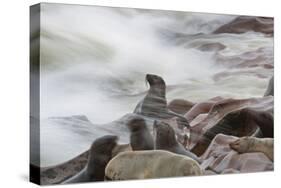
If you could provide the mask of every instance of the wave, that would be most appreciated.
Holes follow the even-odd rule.
[[[247,90],[241,96],[240,84],[252,82],[256,75],[251,75],[224,80],[224,84],[214,82],[213,76],[226,70],[228,68],[217,63],[217,57],[221,55],[228,56],[257,50],[262,47],[272,48],[272,39],[259,33],[250,32],[242,34],[211,34],[215,29],[235,18],[237,16],[178,12],[172,11],[155,11],[121,8],[116,9],[103,7],[60,5],[44,4],[42,10],[41,49],[41,97],[42,107],[41,112],[42,118],[61,115],[86,114],[93,122],[102,123],[111,121],[132,110],[147,89],[144,83],[145,74],[149,73],[158,74],[166,80],[168,87],[178,85],[168,92],[168,98],[182,97],[191,100],[199,101],[217,95],[223,95],[233,97],[257,96],[263,93],[260,85],[266,86],[266,79],[256,79],[256,84],[252,84],[242,87]],[[197,50],[202,44],[219,43],[226,47],[218,52]],[[272,70],[264,70],[270,73],[266,74],[272,74]],[[235,79],[235,84],[227,82],[233,82]]]

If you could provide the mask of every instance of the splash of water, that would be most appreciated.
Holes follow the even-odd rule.
[[[211,34],[215,29],[235,18],[235,16],[165,11],[139,10],[135,9],[64,5],[42,4],[41,27],[41,118],[44,119],[55,116],[69,116],[77,114],[86,115],[93,123],[98,124],[110,122],[119,118],[125,114],[131,112],[144,95],[148,88],[145,84],[145,74],[150,73],[162,76],[167,84],[167,99],[183,98],[195,102],[202,101],[217,96],[240,98],[262,96],[265,90],[268,78],[273,74],[273,70],[259,67],[244,67],[228,68],[233,60],[246,61],[263,56],[266,62],[272,63],[273,39],[262,34],[251,32],[240,34]],[[55,140],[63,135],[64,129],[42,125],[43,143],[48,146],[48,140]],[[200,51],[197,47],[210,43],[220,43],[226,47],[220,51]],[[46,145],[45,155],[59,151],[50,151]],[[68,157],[73,154],[73,149],[68,148]],[[241,55],[249,51],[253,53],[249,56]],[[77,138],[75,142],[86,142]],[[66,137],[72,140],[72,133]],[[82,143],[83,148],[78,148],[79,151],[86,148]],[[223,60],[224,63],[219,63],[218,59]],[[59,135],[53,133],[57,130]],[[259,51],[262,47],[265,51]],[[44,159],[48,161],[48,156]]]

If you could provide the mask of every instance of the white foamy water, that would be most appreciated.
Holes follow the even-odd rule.
[[[144,79],[147,73],[156,74],[163,77],[167,85],[167,100],[181,98],[196,102],[202,101],[217,96],[241,98],[262,96],[265,91],[268,81],[274,70],[260,67],[236,67],[234,62],[256,59],[261,62],[260,57],[264,57],[266,63],[273,64],[273,38],[260,33],[249,32],[242,34],[210,34],[217,28],[235,18],[237,16],[161,11],[153,11],[119,8],[46,4],[42,4],[41,25],[41,95],[41,119],[45,120],[50,117],[69,116],[80,114],[86,115],[92,123],[97,124],[107,123],[117,119],[127,113],[132,112],[147,90]],[[71,127],[72,132],[56,126],[51,127],[43,123],[41,127],[42,165],[46,165],[60,162],[70,158],[89,146],[88,138],[85,140],[75,137],[75,128]],[[226,47],[218,52],[201,51],[196,48],[209,43],[220,43]],[[66,152],[61,151],[66,144],[64,142],[74,147],[68,147]],[[249,55],[241,55],[247,52],[253,52]],[[227,76],[217,76],[228,72]]]

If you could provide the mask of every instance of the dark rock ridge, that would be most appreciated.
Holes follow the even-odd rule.
[[[273,35],[274,26],[274,22],[273,18],[269,17],[261,17],[243,16],[239,16],[229,23],[226,24],[220,27],[212,33],[215,33],[213,34],[226,33],[234,33],[238,34],[248,32],[250,31],[259,32],[266,34]]]

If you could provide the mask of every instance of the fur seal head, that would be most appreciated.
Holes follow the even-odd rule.
[[[96,154],[100,154],[111,155],[111,153],[114,148],[117,144],[118,138],[118,136],[112,135],[107,135],[102,137],[101,137],[95,140],[91,146],[90,151],[90,158],[95,157],[94,155]]]
[[[143,118],[139,117],[135,117],[133,118],[128,122],[127,126],[131,132],[136,132],[147,128],[145,122],[145,120]]]
[[[240,153],[244,153],[248,151],[250,147],[252,147],[254,143],[254,140],[250,139],[250,137],[245,136],[247,137],[243,137],[239,139],[238,139],[235,141],[229,144],[230,147]]]
[[[146,74],[146,77],[145,78],[147,82],[148,82],[151,87],[157,86],[158,87],[165,88],[166,86],[165,82],[162,77],[156,75],[150,74]]]
[[[150,93],[154,93],[155,96],[158,96],[164,99],[164,101],[162,101],[166,103],[165,95],[166,93],[166,84],[162,77],[158,76],[159,75],[147,74],[145,78],[146,80],[146,82],[148,82],[150,86]]]

